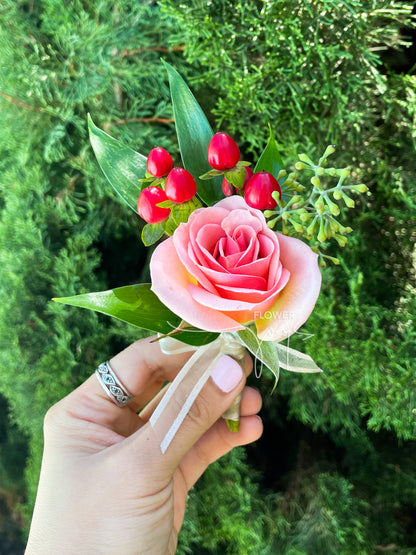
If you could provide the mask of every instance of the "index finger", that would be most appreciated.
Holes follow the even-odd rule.
[[[129,435],[135,431],[139,423],[137,413],[142,408],[156,395],[166,381],[172,381],[176,375],[189,358],[193,352],[167,355],[162,353],[159,343],[154,341],[155,337],[149,337],[137,341],[115,356],[110,361],[110,365],[114,373],[133,397],[132,401],[124,407],[117,406],[103,389],[96,376],[92,375],[80,386],[62,401],[70,409],[71,415],[83,420],[87,420],[111,429],[125,436]]]

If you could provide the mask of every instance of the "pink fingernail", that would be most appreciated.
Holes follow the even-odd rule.
[[[231,392],[240,382],[243,376],[243,372],[239,363],[234,359],[227,355],[223,355],[219,360],[214,369],[211,375],[212,379],[219,389],[225,393]]]

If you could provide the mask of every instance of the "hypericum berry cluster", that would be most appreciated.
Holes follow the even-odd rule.
[[[275,192],[281,199],[281,189],[279,183],[273,175],[266,171],[260,171],[254,174],[250,168],[248,162],[239,161],[240,157],[240,151],[236,143],[231,137],[224,133],[218,133],[213,136],[208,147],[207,154],[208,162],[213,169],[199,178],[204,179],[208,179],[218,175],[224,175],[222,186],[222,190],[225,196],[230,196],[236,194],[243,195],[246,202],[250,207],[262,210],[275,208],[277,203],[273,195]]]
[[[146,178],[141,181],[146,182],[150,182],[152,184],[141,190],[137,205],[137,212],[147,223],[152,224],[158,223],[168,219],[171,211],[169,204],[174,203],[181,204],[190,200],[195,196],[197,188],[194,177],[186,170],[180,167],[173,167],[173,161],[169,153],[160,146],[151,150],[147,159],[146,170]]]

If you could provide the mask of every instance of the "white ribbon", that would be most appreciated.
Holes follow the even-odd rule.
[[[179,386],[191,371],[190,377],[187,381],[187,389],[189,389],[186,399],[180,410],[163,439],[160,446],[162,453],[165,452],[201,390],[209,378],[217,363],[223,355],[229,355],[239,361],[244,358],[245,348],[243,344],[228,334],[224,333],[219,335],[217,339],[207,345],[196,347],[188,345],[170,337],[164,337],[158,340],[163,354],[176,354],[195,351],[176,377],[150,418],[150,423],[153,428]],[[227,415],[227,418],[238,419],[238,416]]]
[[[246,346],[237,333],[221,333],[216,340],[206,345],[197,347],[188,345],[171,337],[166,336],[159,339],[161,351],[165,354],[177,354],[194,351],[194,353],[177,375],[153,413],[149,420],[150,424],[154,427],[171,400],[179,386],[188,375],[187,386],[183,394],[186,398],[178,413],[166,433],[160,445],[162,453],[166,451],[201,390],[209,378],[220,358],[224,355],[230,355],[243,365]],[[296,372],[323,372],[313,361],[310,356],[275,342],[276,356],[280,364],[284,369]],[[239,421],[239,407],[240,397],[238,397],[223,417],[230,420]]]

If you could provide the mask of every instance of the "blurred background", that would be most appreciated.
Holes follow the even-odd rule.
[[[99,363],[141,336],[141,331],[99,314],[52,303],[49,299],[147,281],[149,255],[140,242],[141,221],[121,203],[101,173],[88,141],[86,117],[89,111],[97,125],[144,155],[155,146],[163,146],[179,159],[163,57],[184,76],[214,127],[235,137],[245,160],[255,161],[266,143],[270,123],[288,166],[304,151],[316,161],[328,144],[335,144],[334,165],[351,165],[353,181],[368,185],[372,195],[361,195],[347,218],[354,231],[346,248],[328,248],[342,263],[324,268],[323,288],[315,311],[302,331],[315,335],[304,342],[301,336],[291,339],[291,345],[309,353],[325,372],[321,375],[281,374],[279,385],[272,396],[273,378],[266,374],[250,382],[263,392],[265,433],[255,445],[237,450],[211,467],[191,493],[178,554],[416,554],[416,333],[413,320],[416,309],[415,256],[416,36],[413,3],[383,0],[304,0],[116,1],[2,0],[0,11],[0,554],[22,554],[37,487],[42,450],[42,421],[48,408],[84,380]]]

